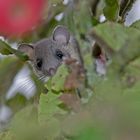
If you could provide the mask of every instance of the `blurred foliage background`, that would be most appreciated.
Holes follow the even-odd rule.
[[[140,124],[140,21],[137,21],[127,28],[125,25],[125,20],[128,13],[131,9],[135,1],[136,0],[64,0],[49,0],[45,6],[42,19],[44,20],[29,33],[19,37],[7,37],[0,40],[0,51],[1,55],[0,60],[0,140],[95,140],[139,140]],[[28,60],[27,56],[17,51],[18,44],[24,42],[29,43],[33,43],[43,38],[50,36],[56,25],[65,25],[78,40],[84,61],[87,78],[87,86],[83,85],[81,94],[83,98],[79,98],[75,93],[75,90],[65,91],[65,85],[66,79],[70,74],[65,65],[61,66],[54,77],[49,80],[45,85],[36,77],[32,71],[32,67],[25,61]],[[109,60],[107,61],[105,66],[106,74],[101,76],[97,73],[96,69],[97,65],[95,65],[97,58],[92,55],[93,47],[95,42],[105,53]],[[32,81],[26,80],[22,83],[22,90],[16,91],[11,95],[7,94],[15,80],[19,71],[21,71],[25,66],[26,68],[25,73],[29,72],[29,76]],[[29,84],[33,86],[26,92],[30,93],[32,88],[34,88],[34,96],[25,96],[25,89]],[[70,79],[74,82],[74,78]],[[21,82],[20,80],[16,86]]]

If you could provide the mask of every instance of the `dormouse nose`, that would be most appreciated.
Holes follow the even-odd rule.
[[[56,69],[52,67],[48,69],[47,72],[49,76],[53,76],[56,72]]]

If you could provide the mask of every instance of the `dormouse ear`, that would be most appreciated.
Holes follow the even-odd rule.
[[[70,34],[67,28],[63,26],[60,25],[56,27],[53,32],[53,40],[57,41],[63,44],[67,44],[69,42],[70,38]]]
[[[33,60],[33,56],[34,48],[33,46],[29,44],[23,43],[24,44],[20,44],[18,48],[18,50],[28,55],[29,59],[29,60]]]

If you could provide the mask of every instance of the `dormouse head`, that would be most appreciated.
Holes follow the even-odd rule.
[[[70,34],[66,27],[62,26],[57,26],[54,30],[51,37],[44,39],[32,45],[28,44],[21,44],[18,48],[20,51],[25,53],[28,55],[29,59],[31,62],[36,73],[39,77],[48,77],[53,76],[56,72],[57,68],[62,64],[64,58],[66,57],[66,58],[70,57],[69,47],[70,35]]]

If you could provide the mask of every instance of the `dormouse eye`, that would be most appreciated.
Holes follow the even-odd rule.
[[[36,62],[37,69],[40,70],[42,66],[43,62],[42,59],[37,59]]]
[[[57,59],[61,60],[62,59],[64,55],[63,54],[59,49],[58,51],[57,49],[56,54]]]

